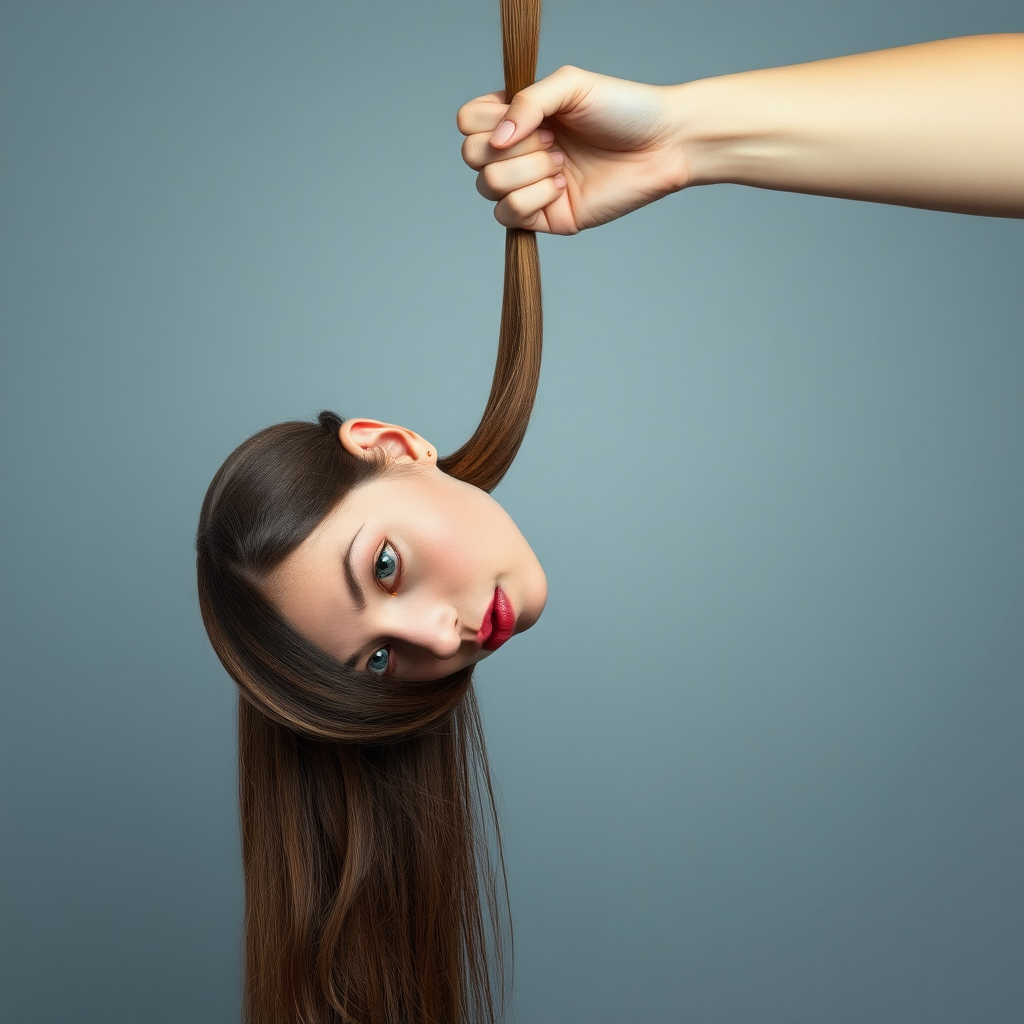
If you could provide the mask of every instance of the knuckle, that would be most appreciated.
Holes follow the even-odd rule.
[[[480,173],[483,181],[487,187],[495,191],[500,191],[502,182],[502,170],[499,163],[492,163],[483,167]]]
[[[528,207],[528,204],[520,190],[519,192],[513,192],[506,196],[504,201],[507,205],[509,209],[517,218],[521,218],[531,212]]]

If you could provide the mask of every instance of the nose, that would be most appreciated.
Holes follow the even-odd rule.
[[[424,600],[402,606],[400,601],[395,601],[395,621],[391,632],[396,638],[426,651],[436,658],[444,660],[454,657],[460,651],[462,640],[458,628],[458,616],[454,607],[441,602],[431,602]]]

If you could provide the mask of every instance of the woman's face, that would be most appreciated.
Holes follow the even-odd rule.
[[[433,447],[409,430],[368,420],[348,420],[342,427],[342,443],[352,452],[364,456],[375,447],[384,447],[395,464],[385,475],[356,487],[272,575],[268,588],[270,599],[290,624],[328,654],[349,665],[375,674],[422,681],[441,678],[482,659],[512,635],[530,628],[541,615],[547,596],[547,580],[536,556],[510,517],[488,493],[439,471]],[[377,428],[401,432],[408,436],[385,435]]]

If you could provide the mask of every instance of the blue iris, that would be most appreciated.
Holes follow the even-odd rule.
[[[386,543],[377,558],[374,565],[374,573],[377,580],[382,582],[393,580],[397,572],[398,565],[394,550]]]
[[[368,670],[374,673],[382,674],[387,670],[390,659],[390,655],[387,648],[381,648],[374,652],[370,657],[367,664]]]

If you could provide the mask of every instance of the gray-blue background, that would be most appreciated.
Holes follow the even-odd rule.
[[[1010,1024],[1024,1019],[1024,752],[1021,741],[1024,664],[1024,234],[1020,223],[721,187],[689,191],[575,239],[541,239],[547,314],[546,362],[534,423],[518,463],[498,493],[546,564],[552,596],[543,622],[485,665],[478,677],[504,813],[516,942],[515,1016],[525,1024],[848,1024]],[[2,1019],[11,1023],[196,1024],[237,1020],[241,891],[234,788],[233,691],[206,643],[195,605],[191,542],[207,480],[234,444],[263,425],[330,407],[405,422],[450,451],[473,429],[490,381],[500,298],[502,235],[458,155],[457,106],[501,84],[496,0],[425,3],[3,2],[0,44],[3,609]],[[663,83],[962,34],[1024,28],[1015,1],[550,0],[545,13],[539,73],[567,62],[618,76]]]

